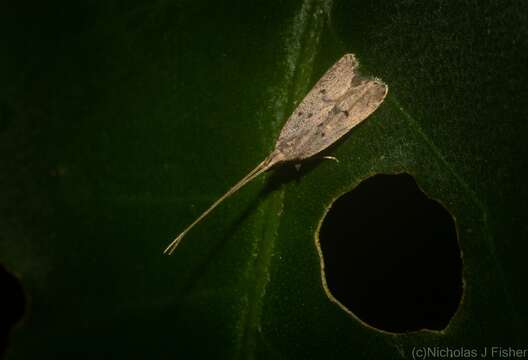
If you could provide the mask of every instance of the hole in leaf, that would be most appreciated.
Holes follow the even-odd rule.
[[[25,308],[25,298],[23,289],[18,279],[6,270],[0,265],[0,358],[5,351],[8,336],[11,329],[23,316]]]
[[[407,174],[394,175],[377,175],[364,181],[352,191],[342,196],[334,202],[323,221],[319,235],[324,267],[327,289],[339,303],[367,324],[382,330],[393,332],[403,332],[424,329],[439,330],[445,328],[459,306],[462,294],[462,264],[453,217],[437,202],[425,196],[411,176]]]

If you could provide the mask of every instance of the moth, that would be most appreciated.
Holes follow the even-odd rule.
[[[258,176],[280,164],[287,162],[298,163],[319,153],[334,143],[358,124],[362,122],[379,107],[386,97],[389,87],[379,79],[360,76],[357,71],[359,63],[353,54],[346,54],[329,69],[308,93],[298,106],[282,128],[274,149],[268,156],[235,185],[219,198],[170,243],[163,252],[171,255],[186,234],[222,202]]]

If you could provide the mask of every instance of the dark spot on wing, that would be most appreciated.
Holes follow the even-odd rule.
[[[365,79],[365,78],[358,75],[356,75],[351,79],[350,86],[353,87],[359,86],[362,85]]]
[[[302,116],[303,114],[303,112],[301,111],[297,113],[298,116]]]
[[[325,135],[325,133],[323,132],[321,132],[321,137],[324,137]]]
[[[321,89],[320,92],[322,94],[326,94],[326,89]]]
[[[349,112],[346,110],[343,111],[343,112],[347,118],[349,116]]]
[[[308,113],[307,117],[310,118],[313,116],[313,113]]]

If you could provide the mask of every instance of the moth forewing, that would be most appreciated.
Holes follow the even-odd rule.
[[[346,54],[324,74],[318,82],[314,86],[307,96],[308,99],[311,96],[315,96],[324,100],[333,99],[337,99],[344,95],[350,87],[353,80],[357,75],[358,62],[353,54]]]
[[[361,77],[357,72],[358,62],[353,54],[346,54],[335,64],[331,67],[307,94],[287,121],[280,133],[273,152],[253,170],[219,198],[168,245],[164,253],[171,254],[179,244],[185,235],[223,201],[258,176],[281,162],[290,161],[299,161],[315,155],[334,143],[378,108],[387,94],[388,88],[381,80]]]
[[[287,161],[299,161],[317,154],[332,144],[375,111],[383,101],[388,91],[388,86],[378,79],[362,77],[357,72],[358,62],[352,54],[347,54],[330,69],[317,83],[290,117],[282,129],[277,142],[275,151],[283,154]]]
[[[359,65],[353,54],[346,54],[327,71],[307,94],[287,120],[280,133],[277,143],[281,142],[284,138],[294,137],[298,132],[306,129],[313,125],[317,125],[320,121],[320,117],[325,111],[333,106],[331,99],[338,99],[345,94],[350,87],[351,82],[356,75],[355,70]]]

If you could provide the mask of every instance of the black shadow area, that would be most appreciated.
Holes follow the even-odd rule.
[[[338,301],[366,323],[379,329],[392,332],[404,332],[423,329],[439,330],[445,328],[459,306],[462,294],[462,262],[453,218],[444,207],[424,194],[409,174],[394,175],[376,175],[364,181],[353,190],[335,201],[324,220],[319,235],[325,266],[325,275],[329,290]]]
[[[22,317],[24,313],[26,303],[23,289],[17,278],[4,269],[4,267],[0,265],[0,358],[3,358],[8,341],[8,337],[12,328]]]

